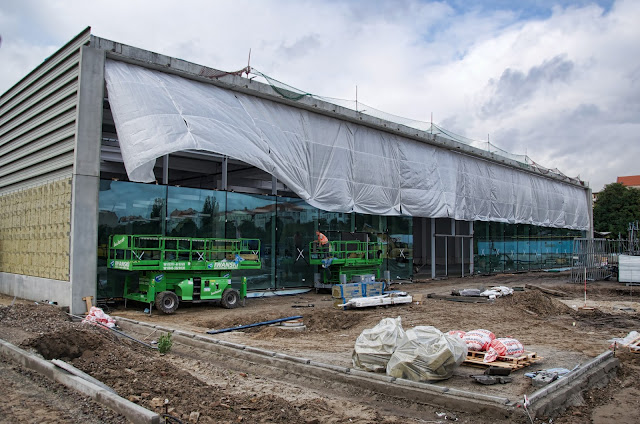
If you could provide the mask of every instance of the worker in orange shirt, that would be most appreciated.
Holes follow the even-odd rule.
[[[331,247],[328,239],[324,234],[317,230],[316,232],[317,240],[316,242],[318,247],[318,250],[328,256],[329,253],[331,249]]]
[[[324,234],[317,230],[316,232],[317,240],[318,243],[320,247],[327,247],[328,243],[329,243],[328,239]]]

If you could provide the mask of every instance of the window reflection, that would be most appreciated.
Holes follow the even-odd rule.
[[[274,243],[276,227],[275,223],[276,211],[276,202],[274,196],[257,195],[228,192],[227,197],[226,228],[226,238],[248,238],[261,240],[261,250],[262,270],[245,270],[237,274],[248,278],[248,290],[267,289],[275,288],[275,255]]]
[[[168,187],[167,210],[167,220],[166,235],[175,236],[217,238],[225,238],[225,232],[224,228],[226,207],[226,192],[176,187]]]

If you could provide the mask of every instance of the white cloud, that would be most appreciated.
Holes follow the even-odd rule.
[[[492,142],[515,153],[527,153],[543,166],[557,167],[570,176],[579,174],[597,190],[620,175],[639,174],[637,159],[640,149],[636,134],[640,128],[640,57],[636,54],[640,33],[640,3],[630,0],[617,1],[608,12],[582,1],[575,6],[555,7],[549,16],[520,21],[521,11],[499,10],[488,11],[477,6],[462,12],[446,3],[409,0],[399,2],[279,1],[124,1],[74,1],[20,2],[16,0],[0,3],[0,34],[4,39],[0,52],[0,93],[7,89],[50,54],[89,24],[95,35],[225,70],[244,68],[251,47],[251,65],[273,77],[305,91],[329,97],[354,98],[357,84],[359,100],[387,112],[427,121],[432,111],[436,122],[464,136],[484,140],[489,132]]]

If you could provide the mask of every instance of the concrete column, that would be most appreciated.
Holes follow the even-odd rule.
[[[426,264],[427,258],[427,248],[426,250],[427,242],[427,223],[426,218],[420,218],[421,224],[421,247],[422,265]]]
[[[225,192],[228,188],[228,158],[225,156],[222,161],[221,182],[221,186],[222,184],[221,190],[225,190]]]
[[[469,261],[470,259],[469,269],[470,275],[473,275],[474,271],[474,232],[473,221],[469,221],[469,233],[472,237],[469,239],[470,247],[470,254]]]
[[[168,154],[163,156],[163,166],[162,170],[163,170],[162,184],[164,185],[168,185],[169,164],[169,156]]]
[[[435,228],[435,218],[430,218],[431,220],[431,263],[432,261],[431,270],[432,278],[436,278],[436,252],[435,245],[436,247]]]
[[[94,305],[97,297],[97,249],[98,205],[102,120],[104,89],[104,76],[105,52],[83,45],[80,55],[80,65],[77,114],[75,138],[74,163],[72,182],[71,224],[70,247],[70,272],[71,292],[70,307],[71,313],[80,314],[87,310],[82,297],[93,296]]]
[[[272,177],[272,195],[277,195],[277,179],[273,174]]]
[[[594,227],[593,204],[593,197],[592,190],[589,188],[585,190],[585,192],[587,197],[587,201],[589,217],[589,230],[587,230],[587,238],[593,238],[594,236]]]

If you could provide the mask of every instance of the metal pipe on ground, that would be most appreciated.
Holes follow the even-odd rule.
[[[218,334],[243,329],[272,324],[303,318],[303,316],[290,316],[292,317],[283,318],[267,321],[256,323],[235,327],[228,328],[217,330],[213,330],[207,331],[207,334]]]

